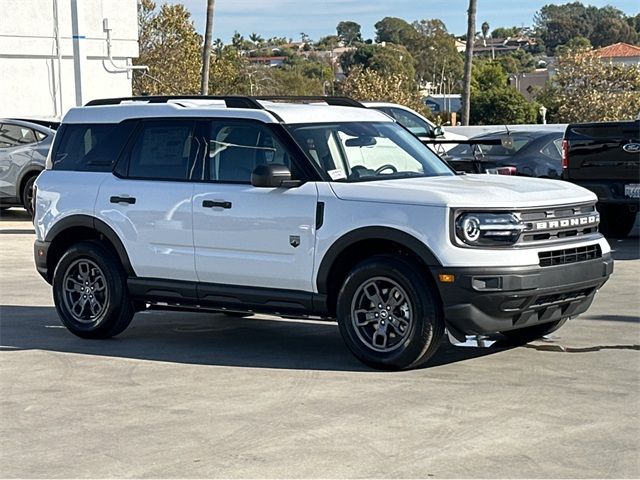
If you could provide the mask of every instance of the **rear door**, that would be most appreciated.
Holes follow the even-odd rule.
[[[202,168],[198,168],[198,162],[202,160],[203,146],[196,136],[197,122],[190,119],[142,120],[116,167],[115,174],[109,175],[101,185],[95,208],[96,216],[111,226],[122,240],[137,276],[189,281],[196,281],[192,221],[192,205],[194,182],[200,179]]]
[[[195,185],[193,200],[195,260],[198,279],[205,283],[293,290],[313,291],[312,276],[316,226],[315,221],[318,195],[315,182],[309,181],[296,188],[256,188],[251,185],[251,173],[256,166],[270,163],[287,165],[295,178],[299,175],[293,156],[277,133],[269,125],[247,120],[220,119],[211,121],[208,131],[204,182]]]

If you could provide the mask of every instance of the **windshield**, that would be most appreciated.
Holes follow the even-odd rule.
[[[409,132],[395,123],[389,122],[343,122],[339,123],[292,125],[288,126],[298,144],[334,181],[356,181],[429,176],[453,175],[452,170],[436,155]]]

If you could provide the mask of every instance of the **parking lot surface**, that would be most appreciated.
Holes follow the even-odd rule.
[[[372,371],[357,362],[345,348],[335,323],[258,316],[240,320],[217,314],[149,311],[137,314],[128,330],[111,341],[80,340],[62,328],[53,306],[50,288],[35,271],[32,256],[33,228],[21,210],[11,208],[0,221],[0,477],[223,477],[227,478],[270,477],[387,477],[410,478],[453,477],[572,477],[587,478],[640,477],[640,253],[637,223],[631,238],[611,242],[616,260],[614,276],[601,290],[589,312],[569,322],[549,339],[516,348],[495,345],[489,348],[453,347],[445,343],[427,368],[397,373]]]

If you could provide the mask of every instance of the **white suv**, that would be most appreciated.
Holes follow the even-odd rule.
[[[327,97],[315,104],[284,103],[247,97],[144,97],[93,101],[86,106],[70,110],[57,133],[46,170],[37,178],[35,200],[35,261],[39,272],[53,287],[54,302],[62,322],[72,333],[88,339],[116,336],[128,326],[135,312],[148,307],[192,310],[198,308],[232,312],[255,312],[336,319],[347,346],[364,363],[378,368],[399,369],[422,365],[436,350],[445,331],[462,342],[466,336],[500,333],[513,340],[524,341],[547,334],[589,307],[598,288],[608,279],[613,267],[609,245],[599,233],[595,194],[565,182],[503,176],[457,175],[413,135],[384,114],[368,108],[349,107],[349,99]]]

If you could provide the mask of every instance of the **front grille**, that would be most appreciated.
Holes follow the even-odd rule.
[[[538,297],[531,306],[534,307],[546,307],[558,304],[561,304],[583,299],[587,297],[593,293],[594,288],[589,288],[580,290],[562,293],[560,294],[555,294]]]
[[[577,247],[539,253],[539,265],[542,267],[546,267],[581,262],[599,258],[602,256],[600,246],[598,244],[586,246]]]
[[[524,244],[536,242],[546,242],[578,237],[596,233],[599,216],[594,204],[585,204],[581,205],[573,205],[523,211],[518,214],[524,224],[525,228],[520,239],[519,243]]]

